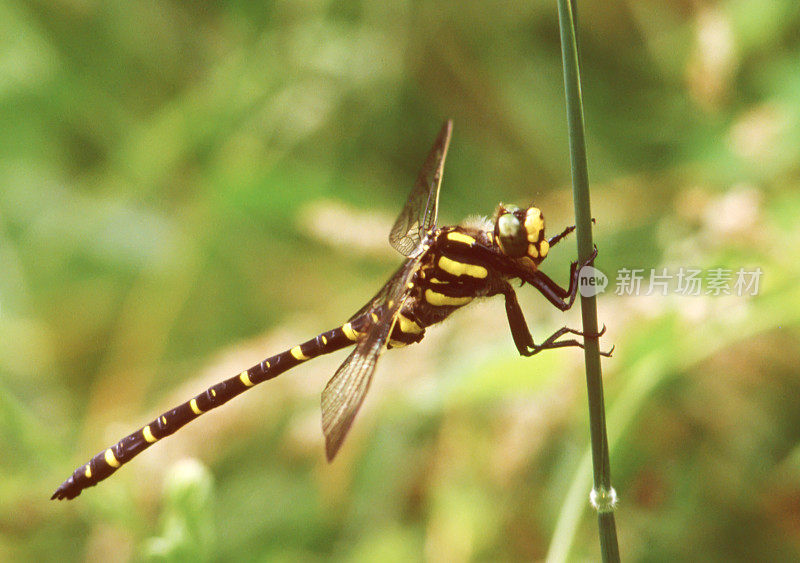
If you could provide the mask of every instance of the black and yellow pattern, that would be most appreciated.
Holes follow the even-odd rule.
[[[216,384],[188,401],[162,414],[148,424],[124,438],[115,445],[97,454],[87,463],[76,470],[53,494],[52,499],[72,499],[84,489],[93,486],[108,477],[124,464],[156,442],[172,434],[201,415],[223,404],[252,387],[275,377],[309,359],[338,350],[353,344],[359,335],[358,326],[363,330],[367,319],[362,318],[319,335],[315,338],[269,358],[235,376]]]
[[[423,340],[426,328],[444,320],[454,311],[477,298],[503,295],[513,340],[520,354],[529,356],[545,349],[583,345],[574,339],[560,339],[567,334],[581,334],[565,327],[538,345],[534,343],[509,280],[516,279],[533,286],[556,307],[564,311],[572,306],[577,292],[578,263],[572,263],[568,289],[562,288],[538,269],[551,247],[575,228],[571,226],[555,237],[546,240],[544,219],[540,210],[532,206],[525,209],[500,205],[492,222],[488,221],[479,224],[436,228],[436,220],[442,172],[453,125],[449,121],[444,124],[409,197],[390,234],[390,243],[408,259],[377,294],[345,324],[263,361],[255,366],[213,386],[186,402],[166,412],[79,467],[53,494],[52,499],[73,499],[84,489],[97,484],[151,445],[176,431],[202,414],[223,404],[257,384],[273,378],[307,360],[353,345],[355,349],[333,376],[322,394],[323,428],[328,459],[336,455],[366,395],[380,355],[385,349],[405,346]],[[592,256],[582,266],[594,260]]]

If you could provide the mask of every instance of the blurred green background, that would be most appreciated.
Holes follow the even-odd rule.
[[[557,17],[555,2],[0,2],[0,490],[0,560],[170,560],[345,561],[598,559],[597,526],[588,505],[588,428],[581,352],[567,349],[520,360],[512,343],[500,298],[473,305],[429,332],[424,343],[383,356],[372,390],[337,460],[324,462],[318,395],[346,353],[317,359],[233,401],[147,451],[108,480],[69,502],[50,502],[49,495],[80,463],[159,414],[216,382],[348,318],[385,282],[401,260],[387,244],[388,231],[444,118],[456,121],[440,203],[440,224],[491,212],[498,201],[541,206],[552,234],[573,222]],[[800,9],[795,1],[644,2],[579,2],[583,84],[599,268],[612,280],[598,307],[616,356],[604,361],[612,473],[620,501],[617,522],[625,561],[800,559],[800,227]],[[650,270],[683,268],[762,269],[758,296],[646,294]],[[579,312],[559,313],[530,287],[519,294],[537,341],[564,324],[579,326]],[[573,238],[555,250],[542,269],[564,284],[575,252]],[[645,270],[640,296],[614,295],[619,268]]]

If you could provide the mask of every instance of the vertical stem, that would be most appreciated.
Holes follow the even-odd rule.
[[[598,332],[597,313],[595,297],[581,297],[582,327],[585,334],[585,358],[593,466],[594,488],[592,492],[592,503],[597,508],[600,540],[603,561],[619,561],[619,554],[613,509],[615,500],[611,480],[598,340],[595,336]],[[574,202],[579,259],[584,260],[593,251],[592,230],[583,116],[577,42],[575,30],[574,0],[558,0],[558,6],[565,88]]]

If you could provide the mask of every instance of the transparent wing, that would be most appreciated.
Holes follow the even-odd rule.
[[[365,397],[372,380],[378,358],[384,347],[386,338],[380,339],[372,335],[361,342],[337,371],[324,390],[322,396],[322,423],[326,444],[326,454],[329,461],[334,458],[341,446]]]
[[[406,260],[398,269],[384,286],[360,309],[347,320],[352,321],[360,317],[365,313],[372,310],[377,310],[390,301],[389,297],[399,289],[403,289],[409,279],[409,274],[413,272],[412,264],[415,260]],[[412,272],[407,271],[412,267]]]
[[[447,120],[443,125],[435,142],[419,174],[414,187],[403,209],[399,215],[390,233],[389,239],[392,246],[402,254],[409,257],[414,254],[427,230],[435,224],[437,218],[439,193],[445,160],[452,132],[452,120]]]
[[[356,348],[339,368],[326,386],[322,394],[322,425],[326,443],[326,453],[329,461],[333,459],[340,448],[367,393],[380,355],[384,350],[399,312],[408,295],[408,283],[419,265],[419,260],[409,260],[362,310],[362,314],[367,311],[377,316],[377,320],[356,344]]]

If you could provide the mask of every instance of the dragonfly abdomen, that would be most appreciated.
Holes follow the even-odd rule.
[[[275,377],[309,359],[341,349],[353,344],[358,338],[366,319],[359,318],[317,336],[310,340],[269,358],[235,376],[214,385],[182,404],[164,413],[149,423],[93,457],[90,461],[76,469],[70,477],[60,485],[51,498],[56,499],[72,499],[79,495],[82,490],[95,485],[108,477],[123,465],[156,442],[172,434],[204,413],[222,405],[257,384]]]

